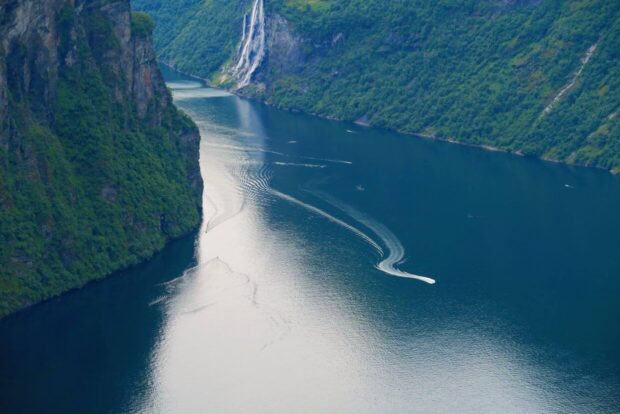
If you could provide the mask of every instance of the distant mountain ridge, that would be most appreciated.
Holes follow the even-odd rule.
[[[620,2],[597,0],[441,0],[435,1],[325,0],[260,0],[265,5],[265,54],[250,80],[238,93],[261,99],[278,107],[346,121],[366,120],[372,125],[425,136],[500,149],[541,158],[620,171]],[[151,13],[158,23],[154,38],[162,60],[178,68],[234,90],[239,84],[231,70],[238,58],[238,49],[251,12],[259,0],[158,1],[135,0],[135,7]]]
[[[199,133],[192,121],[176,110],[158,68],[151,42],[152,20],[145,14],[131,13],[129,0],[4,0],[0,7],[0,317],[144,260],[163,247],[167,240],[190,232],[199,224],[202,188],[198,159]]]

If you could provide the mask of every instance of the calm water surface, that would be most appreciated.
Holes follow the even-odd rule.
[[[562,166],[280,112],[203,86],[193,80],[166,73],[178,105],[193,117],[202,131],[201,163],[205,184],[205,221],[200,233],[174,243],[149,264],[0,321],[0,412],[7,413],[379,413],[619,413],[620,401],[620,179],[603,172]]]

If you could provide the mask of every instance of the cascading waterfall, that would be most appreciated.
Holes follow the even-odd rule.
[[[241,40],[237,48],[236,54],[235,57],[236,57],[235,66],[236,66],[242,51],[245,44],[247,29],[247,13],[243,15],[242,31],[242,35]]]
[[[586,66],[594,54],[598,46],[598,42],[589,48],[581,59],[581,65],[578,70],[573,76],[570,82],[560,90],[560,91],[548,105],[544,109],[539,118],[541,118],[550,112],[555,106],[564,96],[568,91],[572,89],[583,72]]]
[[[243,24],[242,39],[241,44],[243,44],[245,40],[246,35],[247,21],[247,14],[244,14],[243,20]]]
[[[244,16],[242,36],[241,43],[237,55],[237,59],[232,71],[233,76],[237,79],[237,88],[243,88],[249,84],[255,71],[258,69],[265,55],[266,41],[264,4],[264,0],[255,0],[250,16],[248,27],[247,15]]]

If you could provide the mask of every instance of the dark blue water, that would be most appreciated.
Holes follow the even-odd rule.
[[[0,321],[0,412],[15,413],[236,413],[240,412],[461,413],[619,413],[620,409],[620,179],[603,172],[553,164],[286,113],[243,100],[172,73],[166,73],[178,104],[192,116],[202,132],[201,164],[205,185],[205,222],[199,234],[174,243],[153,262]]]

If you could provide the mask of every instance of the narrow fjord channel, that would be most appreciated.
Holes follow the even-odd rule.
[[[205,185],[204,222],[199,234],[177,241],[148,264],[0,321],[0,411],[7,413],[274,413],[278,412],[403,413],[614,413],[620,412],[620,253],[620,179],[600,171],[569,167],[379,131],[279,111],[207,87],[194,80],[165,71],[177,104],[193,118],[202,132],[201,165]]]

